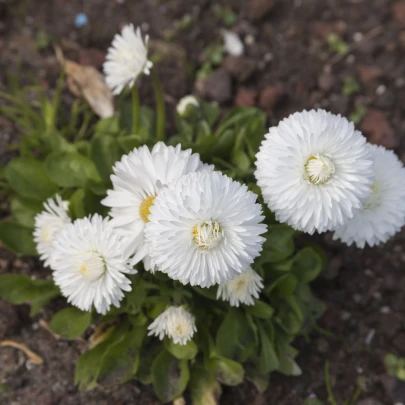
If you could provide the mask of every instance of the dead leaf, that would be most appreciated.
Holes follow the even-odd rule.
[[[102,118],[108,118],[114,115],[114,111],[113,96],[111,91],[104,82],[104,77],[97,69],[92,66],[81,65],[77,63],[64,58],[60,47],[55,47],[56,58],[64,68],[67,77],[66,79],[69,90],[77,97],[86,99],[95,113]]]
[[[5,347],[12,347],[20,350],[24,352],[32,364],[41,365],[43,364],[43,359],[35,353],[32,351],[25,345],[21,343],[16,342],[9,340],[5,340],[0,343],[0,346]]]
[[[116,326],[114,325],[106,328],[106,324],[99,324],[96,328],[94,332],[89,338],[90,349],[107,339],[116,328]]]

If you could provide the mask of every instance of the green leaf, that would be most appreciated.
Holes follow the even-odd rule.
[[[242,364],[231,359],[223,357],[217,357],[210,360],[209,369],[214,370],[218,381],[225,385],[231,386],[235,386],[239,384],[243,381],[244,375],[244,370]]]
[[[257,390],[261,393],[263,393],[268,389],[270,380],[269,382],[270,376],[268,372],[264,374],[257,371],[253,368],[252,369],[248,369],[246,372],[246,378],[254,384]]]
[[[272,263],[280,261],[285,259],[293,253],[294,249],[294,241],[293,239],[295,232],[292,228],[287,225],[283,224],[278,224],[274,225],[268,225],[268,232],[264,236],[266,240],[263,246],[262,256],[258,259],[260,263]]]
[[[251,326],[243,310],[235,308],[231,308],[218,329],[216,339],[216,345],[219,353],[224,357],[242,361],[248,357],[255,345],[256,338]]]
[[[95,126],[95,133],[98,134],[115,134],[119,133],[120,129],[119,122],[119,118],[118,114],[108,118],[100,119]]]
[[[275,320],[282,328],[286,333],[293,336],[297,334],[301,330],[302,322],[297,316],[295,312],[291,311],[291,309],[287,307],[282,307],[278,312],[277,316]]]
[[[108,339],[100,343],[80,356],[76,364],[75,375],[75,384],[79,385],[79,390],[82,391],[89,390],[93,388],[97,385],[97,377],[101,364],[103,357],[103,355],[106,351],[111,343],[112,339]]]
[[[11,161],[6,168],[5,175],[12,189],[20,195],[28,199],[38,200],[42,202],[57,192],[57,188],[48,176],[42,163],[34,159],[28,158],[16,158]]]
[[[141,278],[135,277],[132,281],[133,286],[131,291],[126,293],[125,298],[126,304],[126,308],[129,314],[135,315],[140,311],[145,300],[146,296],[146,291],[145,284]]]
[[[85,194],[84,189],[80,188],[79,187],[72,195],[69,201],[69,212],[71,217],[75,219],[85,217],[86,215],[87,210],[85,208]]]
[[[166,350],[179,360],[190,360],[194,359],[198,352],[198,348],[196,344],[193,340],[189,340],[185,345],[175,344],[172,339],[166,338],[164,343]]]
[[[61,294],[58,288],[51,280],[31,280],[28,276],[11,274],[0,275],[0,297],[15,305],[22,304],[28,302],[31,304],[31,315],[35,315],[47,302]]]
[[[324,405],[324,402],[316,398],[308,398],[304,401],[304,405]]]
[[[16,196],[11,200],[11,209],[13,217],[18,223],[28,228],[34,228],[35,221],[35,217],[38,213],[42,211],[43,205],[38,201],[26,199],[22,197]]]
[[[118,142],[124,152],[124,153],[128,153],[132,151],[134,148],[142,146],[144,142],[141,136],[139,135],[130,135],[128,136],[119,136],[117,139]]]
[[[33,239],[33,234],[32,229],[27,228],[24,226],[14,222],[10,221],[5,221],[0,223],[0,239],[4,245],[6,247],[18,255],[30,255],[35,256],[37,255],[36,246]]]
[[[259,321],[257,325],[258,327],[260,343],[260,351],[258,363],[258,371],[263,374],[268,373],[275,370],[279,367],[279,360],[277,356],[276,352],[262,324]]]
[[[203,367],[197,366],[191,370],[190,384],[189,382],[188,388],[192,399],[192,405],[217,405],[219,398],[221,394],[221,386],[216,380],[214,375],[203,368]]]
[[[249,170],[251,164],[250,160],[248,156],[244,151],[240,149],[236,149],[232,154],[232,160],[231,160],[234,165],[244,172]]]
[[[97,170],[92,160],[85,156],[78,153],[73,153],[55,152],[57,153],[52,153],[46,158],[45,165],[46,171],[49,177],[59,186],[67,188],[84,186],[89,180],[100,181],[100,178],[97,172]]]
[[[298,376],[302,374],[302,370],[295,361],[294,359],[299,352],[291,346],[286,344],[284,344],[279,350],[279,359],[280,363],[277,371],[285,375],[290,376]]]
[[[146,325],[141,325],[124,332],[118,337],[114,343],[110,345],[103,355],[103,356],[99,371],[97,375],[97,380],[104,385],[111,386],[122,383],[133,377],[137,371],[140,359],[140,350],[144,338],[146,334]]]
[[[217,301],[216,294],[217,296],[217,288],[213,287],[206,288],[202,288],[198,286],[193,286],[192,288],[199,294],[207,298],[212,300]]]
[[[121,158],[122,152],[121,147],[117,139],[112,136],[108,135],[100,135],[94,137],[91,143],[91,156],[101,177],[106,184],[111,184],[110,177],[113,171],[112,168],[116,162]]]
[[[276,280],[267,287],[266,287],[265,291],[273,296],[278,297],[284,298],[292,295],[293,294],[298,283],[297,277],[289,273],[288,274],[284,274],[276,279]]]
[[[322,258],[313,248],[307,247],[298,252],[295,256],[293,260],[293,267],[292,271],[301,282],[308,282],[314,280],[318,276],[322,269]]]
[[[184,360],[178,360],[165,350],[163,350],[153,363],[152,368],[152,380],[155,391],[159,398],[163,402],[168,402],[180,397],[186,388],[189,380],[189,374],[188,361]]]
[[[274,310],[270,305],[264,302],[259,300],[255,300],[255,304],[252,306],[245,305],[245,310],[254,316],[261,319],[269,319],[273,316]]]
[[[75,307],[71,307],[62,310],[55,314],[52,319],[49,326],[55,333],[67,339],[74,339],[82,335],[88,327],[91,321],[91,312],[84,312]]]
[[[93,389],[99,382],[108,385],[125,381],[133,376],[137,369],[139,361],[139,348],[142,344],[146,331],[144,327],[138,328],[131,328],[130,323],[124,322],[120,327],[116,329],[103,341],[79,357],[76,367],[75,374],[75,384],[78,384],[81,391]]]

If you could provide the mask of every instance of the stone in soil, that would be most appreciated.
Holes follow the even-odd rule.
[[[197,80],[195,85],[198,95],[203,98],[208,98],[219,103],[225,103],[231,100],[232,96],[232,88],[231,77],[229,73],[223,69],[218,69],[208,77],[201,80]]]
[[[318,78],[318,87],[322,90],[327,92],[331,90],[333,87],[336,81],[334,76],[330,73],[322,73]]]
[[[261,91],[259,98],[259,106],[269,114],[272,114],[276,108],[280,105],[282,101],[284,101],[286,97],[286,93],[284,89],[280,87],[268,86]]]
[[[237,106],[244,107],[250,107],[255,106],[258,93],[257,91],[245,88],[241,87],[243,88],[239,88],[235,99],[235,103]]]
[[[360,125],[360,129],[364,132],[368,139],[371,143],[385,146],[386,148],[393,149],[399,147],[399,140],[394,130],[391,126],[386,117],[383,111],[375,109],[368,109],[366,117],[362,121]]]
[[[254,72],[256,68],[256,62],[254,59],[247,57],[238,57],[230,55],[225,57],[223,61],[222,66],[230,75],[240,82],[246,81]]]
[[[393,19],[399,24],[404,27],[405,27],[405,0],[401,0],[394,3],[391,8]]]
[[[262,19],[271,11],[274,6],[274,0],[251,0],[248,2],[247,15],[248,19],[256,22]]]
[[[20,325],[20,321],[16,309],[12,305],[5,301],[0,299],[0,338],[18,332]]]
[[[347,27],[346,23],[342,21],[330,22],[320,21],[316,21],[318,22],[313,23],[313,33],[318,37],[326,41],[328,38],[330,34],[334,33],[340,35],[344,33]]]
[[[384,73],[382,69],[378,67],[374,66],[364,65],[359,65],[357,68],[357,72],[360,80],[362,83],[366,85],[378,79],[383,76]]]
[[[379,401],[373,398],[367,398],[363,399],[358,402],[357,401],[357,405],[384,405]]]
[[[105,53],[97,49],[93,48],[88,48],[86,49],[82,49],[79,54],[79,63],[83,65],[89,65],[94,67],[98,69],[100,69],[105,61]]]

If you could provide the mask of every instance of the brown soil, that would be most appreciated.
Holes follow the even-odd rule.
[[[199,67],[203,49],[219,36],[223,24],[214,15],[213,4],[230,5],[238,17],[234,29],[248,43],[243,61],[223,61],[224,72],[232,77],[227,97],[208,94],[222,102],[225,110],[235,104],[248,105],[257,103],[269,113],[269,123],[274,124],[291,112],[319,107],[348,116],[363,104],[367,109],[367,115],[359,126],[371,141],[393,148],[405,161],[405,147],[402,133],[405,128],[405,1],[377,0],[236,0],[232,1],[142,0],[70,0],[0,0],[0,91],[6,88],[5,72],[13,70],[21,57],[23,70],[30,70],[43,85],[51,88],[60,68],[50,48],[38,52],[35,37],[41,29],[63,43],[65,50],[83,63],[100,66],[105,51],[113,36],[123,23],[143,24],[153,39],[162,38],[163,32],[188,13],[195,18],[191,25],[173,38],[178,50],[185,52],[190,68]],[[308,342],[302,337],[296,343],[301,352],[297,360],[304,372],[301,377],[289,378],[275,374],[266,393],[260,394],[249,382],[234,388],[225,387],[220,404],[239,404],[300,405],[311,393],[326,401],[327,396],[324,381],[324,363],[330,361],[332,385],[339,405],[352,395],[358,383],[364,387],[358,405],[388,405],[405,401],[405,385],[386,375],[383,360],[385,353],[405,354],[405,244],[405,231],[380,248],[358,250],[331,241],[330,234],[319,238],[330,259],[328,268],[313,286],[316,294],[325,301],[328,309]],[[85,393],[78,392],[73,381],[74,365],[79,354],[85,350],[85,342],[58,340],[38,324],[41,319],[48,320],[62,303],[56,302],[33,319],[29,319],[27,306],[14,308],[0,300],[0,336],[24,343],[45,359],[42,366],[29,365],[21,353],[11,348],[0,348],[0,404],[22,405],[159,404],[152,389],[131,381],[108,393],[101,388]],[[182,96],[193,91],[195,81],[183,63],[171,57],[159,67],[169,109]],[[37,260],[21,260],[0,248],[0,274],[9,271],[43,275],[44,271]],[[5,163],[10,157],[5,144],[16,141],[16,129],[10,121],[0,116],[0,162]],[[331,31],[340,34],[349,45],[349,53],[342,57],[331,51],[326,42]],[[360,84],[360,91],[345,96],[343,86],[346,77],[354,77]],[[80,29],[74,27],[74,18],[78,12],[86,12],[90,24]],[[144,85],[145,101],[150,101],[150,90]],[[73,98],[65,93],[65,100],[68,104]],[[0,209],[3,214],[8,211],[3,205]],[[204,91],[201,82],[197,89]]]

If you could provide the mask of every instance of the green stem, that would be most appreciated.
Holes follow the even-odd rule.
[[[161,83],[156,73],[152,70],[151,74],[154,86],[155,92],[156,103],[157,115],[157,139],[160,141],[164,141],[165,135],[164,133],[165,129],[165,109],[164,98]]]
[[[132,88],[132,100],[133,114],[133,118],[132,133],[134,134],[138,134],[139,130],[139,112],[140,108],[139,101],[139,96],[137,88],[135,83],[133,87]]]
[[[325,381],[326,389],[328,394],[328,398],[332,405],[337,405],[333,392],[331,388],[330,378],[329,371],[329,361],[326,361],[325,364]]]

